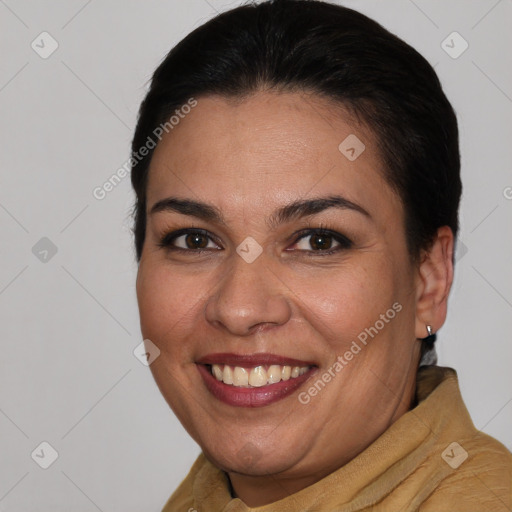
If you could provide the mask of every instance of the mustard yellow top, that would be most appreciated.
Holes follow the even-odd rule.
[[[418,373],[416,394],[418,405],[406,413],[359,455],[336,471],[314,484],[277,502],[256,508],[248,508],[241,499],[231,497],[226,475],[214,466],[201,454],[193,465],[188,475],[168,501],[162,512],[352,512],[356,511],[403,512],[419,511],[424,512],[512,512],[512,454],[498,441],[476,429],[462,400],[455,370],[436,366],[421,367]]]

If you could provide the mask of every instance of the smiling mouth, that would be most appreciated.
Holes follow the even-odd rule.
[[[253,367],[233,366],[225,364],[212,364],[207,366],[212,376],[218,381],[234,387],[245,388],[256,388],[276,384],[282,381],[287,381],[298,377],[308,372],[312,367],[308,366],[270,365],[261,365]]]
[[[204,356],[196,361],[197,368],[206,388],[212,396],[230,406],[255,408],[270,405],[291,395],[307,382],[318,370],[318,366],[312,361],[305,361],[269,353],[246,354],[224,353],[216,353]]]

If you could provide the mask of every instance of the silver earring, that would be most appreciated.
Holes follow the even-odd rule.
[[[427,335],[428,336],[422,339],[422,340],[432,344],[435,342],[437,337],[435,333],[434,333],[431,325],[426,325]]]

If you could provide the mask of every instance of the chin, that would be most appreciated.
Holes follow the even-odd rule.
[[[217,467],[228,473],[236,473],[253,476],[266,476],[281,473],[287,470],[296,464],[297,460],[290,460],[290,454],[294,454],[294,459],[300,459],[300,454],[294,453],[292,447],[286,447],[282,446],[278,451],[271,447],[266,447],[258,446],[250,441],[241,442],[239,449],[224,451],[219,450],[218,445],[214,448],[210,450],[206,446],[202,446],[203,454]]]

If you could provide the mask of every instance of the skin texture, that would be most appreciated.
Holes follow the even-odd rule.
[[[136,282],[142,333],[162,351],[150,368],[165,399],[210,460],[228,473],[235,494],[251,507],[271,503],[316,482],[355,457],[411,407],[420,348],[419,338],[426,337],[426,323],[436,332],[445,320],[447,299],[453,276],[452,262],[453,236],[450,228],[441,227],[431,249],[415,264],[406,247],[402,201],[382,177],[382,164],[372,132],[355,122],[340,105],[305,93],[259,91],[241,100],[212,97],[198,97],[198,105],[158,144],[152,160],[147,191],[147,233]],[[224,404],[209,393],[197,369],[196,361],[210,353],[270,353],[316,363],[316,373],[294,394],[265,407],[245,408]],[[396,302],[403,307],[333,379],[305,405],[298,401],[298,393],[306,390],[346,352],[359,334],[378,320]],[[365,209],[369,216],[350,209],[330,208],[310,216],[270,226],[268,220],[275,210],[293,201],[334,195],[341,195]],[[164,234],[183,228],[202,228],[215,237],[203,252],[176,252],[158,245]],[[172,211],[149,213],[155,203],[170,196],[207,203],[221,211],[223,222],[214,222]],[[299,230],[323,227],[343,234],[353,242],[351,247],[326,255],[311,246],[312,236],[297,240]],[[352,163],[337,148],[350,133],[365,143],[366,150]],[[248,235],[255,239],[264,251],[253,263],[246,263],[235,250]],[[174,243],[183,246],[183,237]]]

